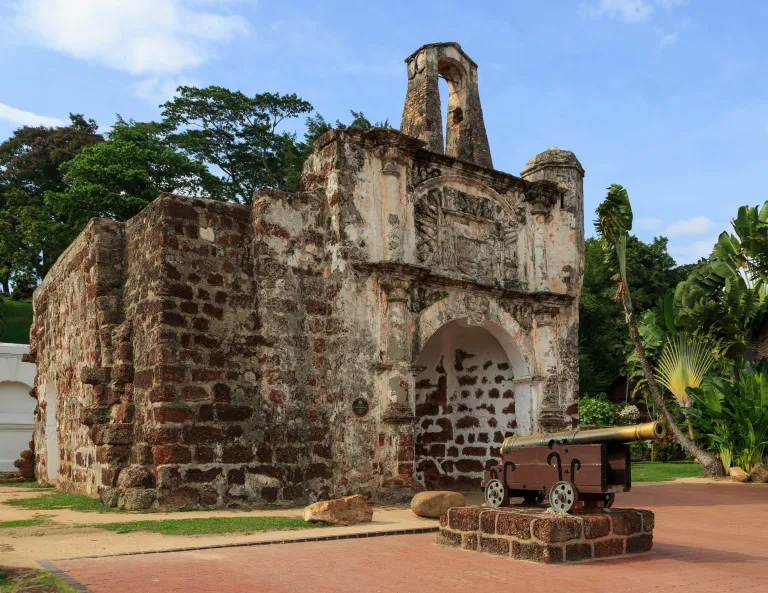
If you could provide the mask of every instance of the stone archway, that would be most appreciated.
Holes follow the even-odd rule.
[[[446,488],[471,490],[479,488],[483,472],[491,460],[498,458],[498,449],[505,436],[516,433],[515,394],[513,365],[499,340],[485,326],[468,325],[465,319],[448,322],[439,328],[424,345],[416,364],[422,369],[415,379],[415,477],[429,489]]]

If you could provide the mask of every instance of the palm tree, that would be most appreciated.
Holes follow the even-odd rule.
[[[596,214],[595,229],[601,240],[607,256],[613,258],[619,269],[617,295],[623,305],[631,338],[634,344],[636,353],[657,411],[661,413],[677,442],[701,464],[706,476],[724,476],[724,471],[721,462],[701,448],[684,434],[667,408],[646,355],[638,329],[627,279],[626,252],[627,236],[632,227],[632,211],[627,192],[621,185],[613,184],[608,190],[607,198],[597,207]]]
[[[687,388],[698,388],[715,361],[710,345],[683,332],[670,335],[667,339],[661,354],[657,362],[655,377],[658,382],[669,390],[680,406],[688,408],[693,403],[687,392]],[[694,431],[689,419],[687,419],[688,433],[690,439],[694,440]]]

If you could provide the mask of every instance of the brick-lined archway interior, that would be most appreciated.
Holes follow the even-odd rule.
[[[416,378],[415,408],[417,420],[415,435],[416,478],[430,489],[448,488],[463,490],[474,490],[479,488],[484,469],[497,461],[499,446],[505,437],[515,433],[516,429],[513,370],[508,357],[498,340],[483,326],[467,326],[465,320],[457,320],[444,325],[428,340],[418,358],[417,364],[426,368]]]

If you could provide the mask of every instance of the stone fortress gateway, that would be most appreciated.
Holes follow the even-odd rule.
[[[60,258],[35,293],[30,360],[37,363],[35,448],[37,477],[125,509],[250,505],[311,500],[358,493],[380,500],[403,498],[420,487],[476,488],[505,435],[562,429],[576,422],[578,307],[583,268],[583,169],[572,153],[552,148],[530,159],[519,178],[493,169],[480,103],[476,65],[455,42],[425,45],[407,59],[408,87],[401,129],[332,130],[319,139],[304,168],[300,194],[258,191],[252,207],[164,194],[126,224],[95,218]],[[449,95],[444,142],[438,76],[448,80]]]

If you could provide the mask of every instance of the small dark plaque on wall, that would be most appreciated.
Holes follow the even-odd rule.
[[[369,404],[367,400],[363,398],[358,398],[353,401],[352,408],[353,412],[359,417],[363,417],[368,413],[369,409]]]

